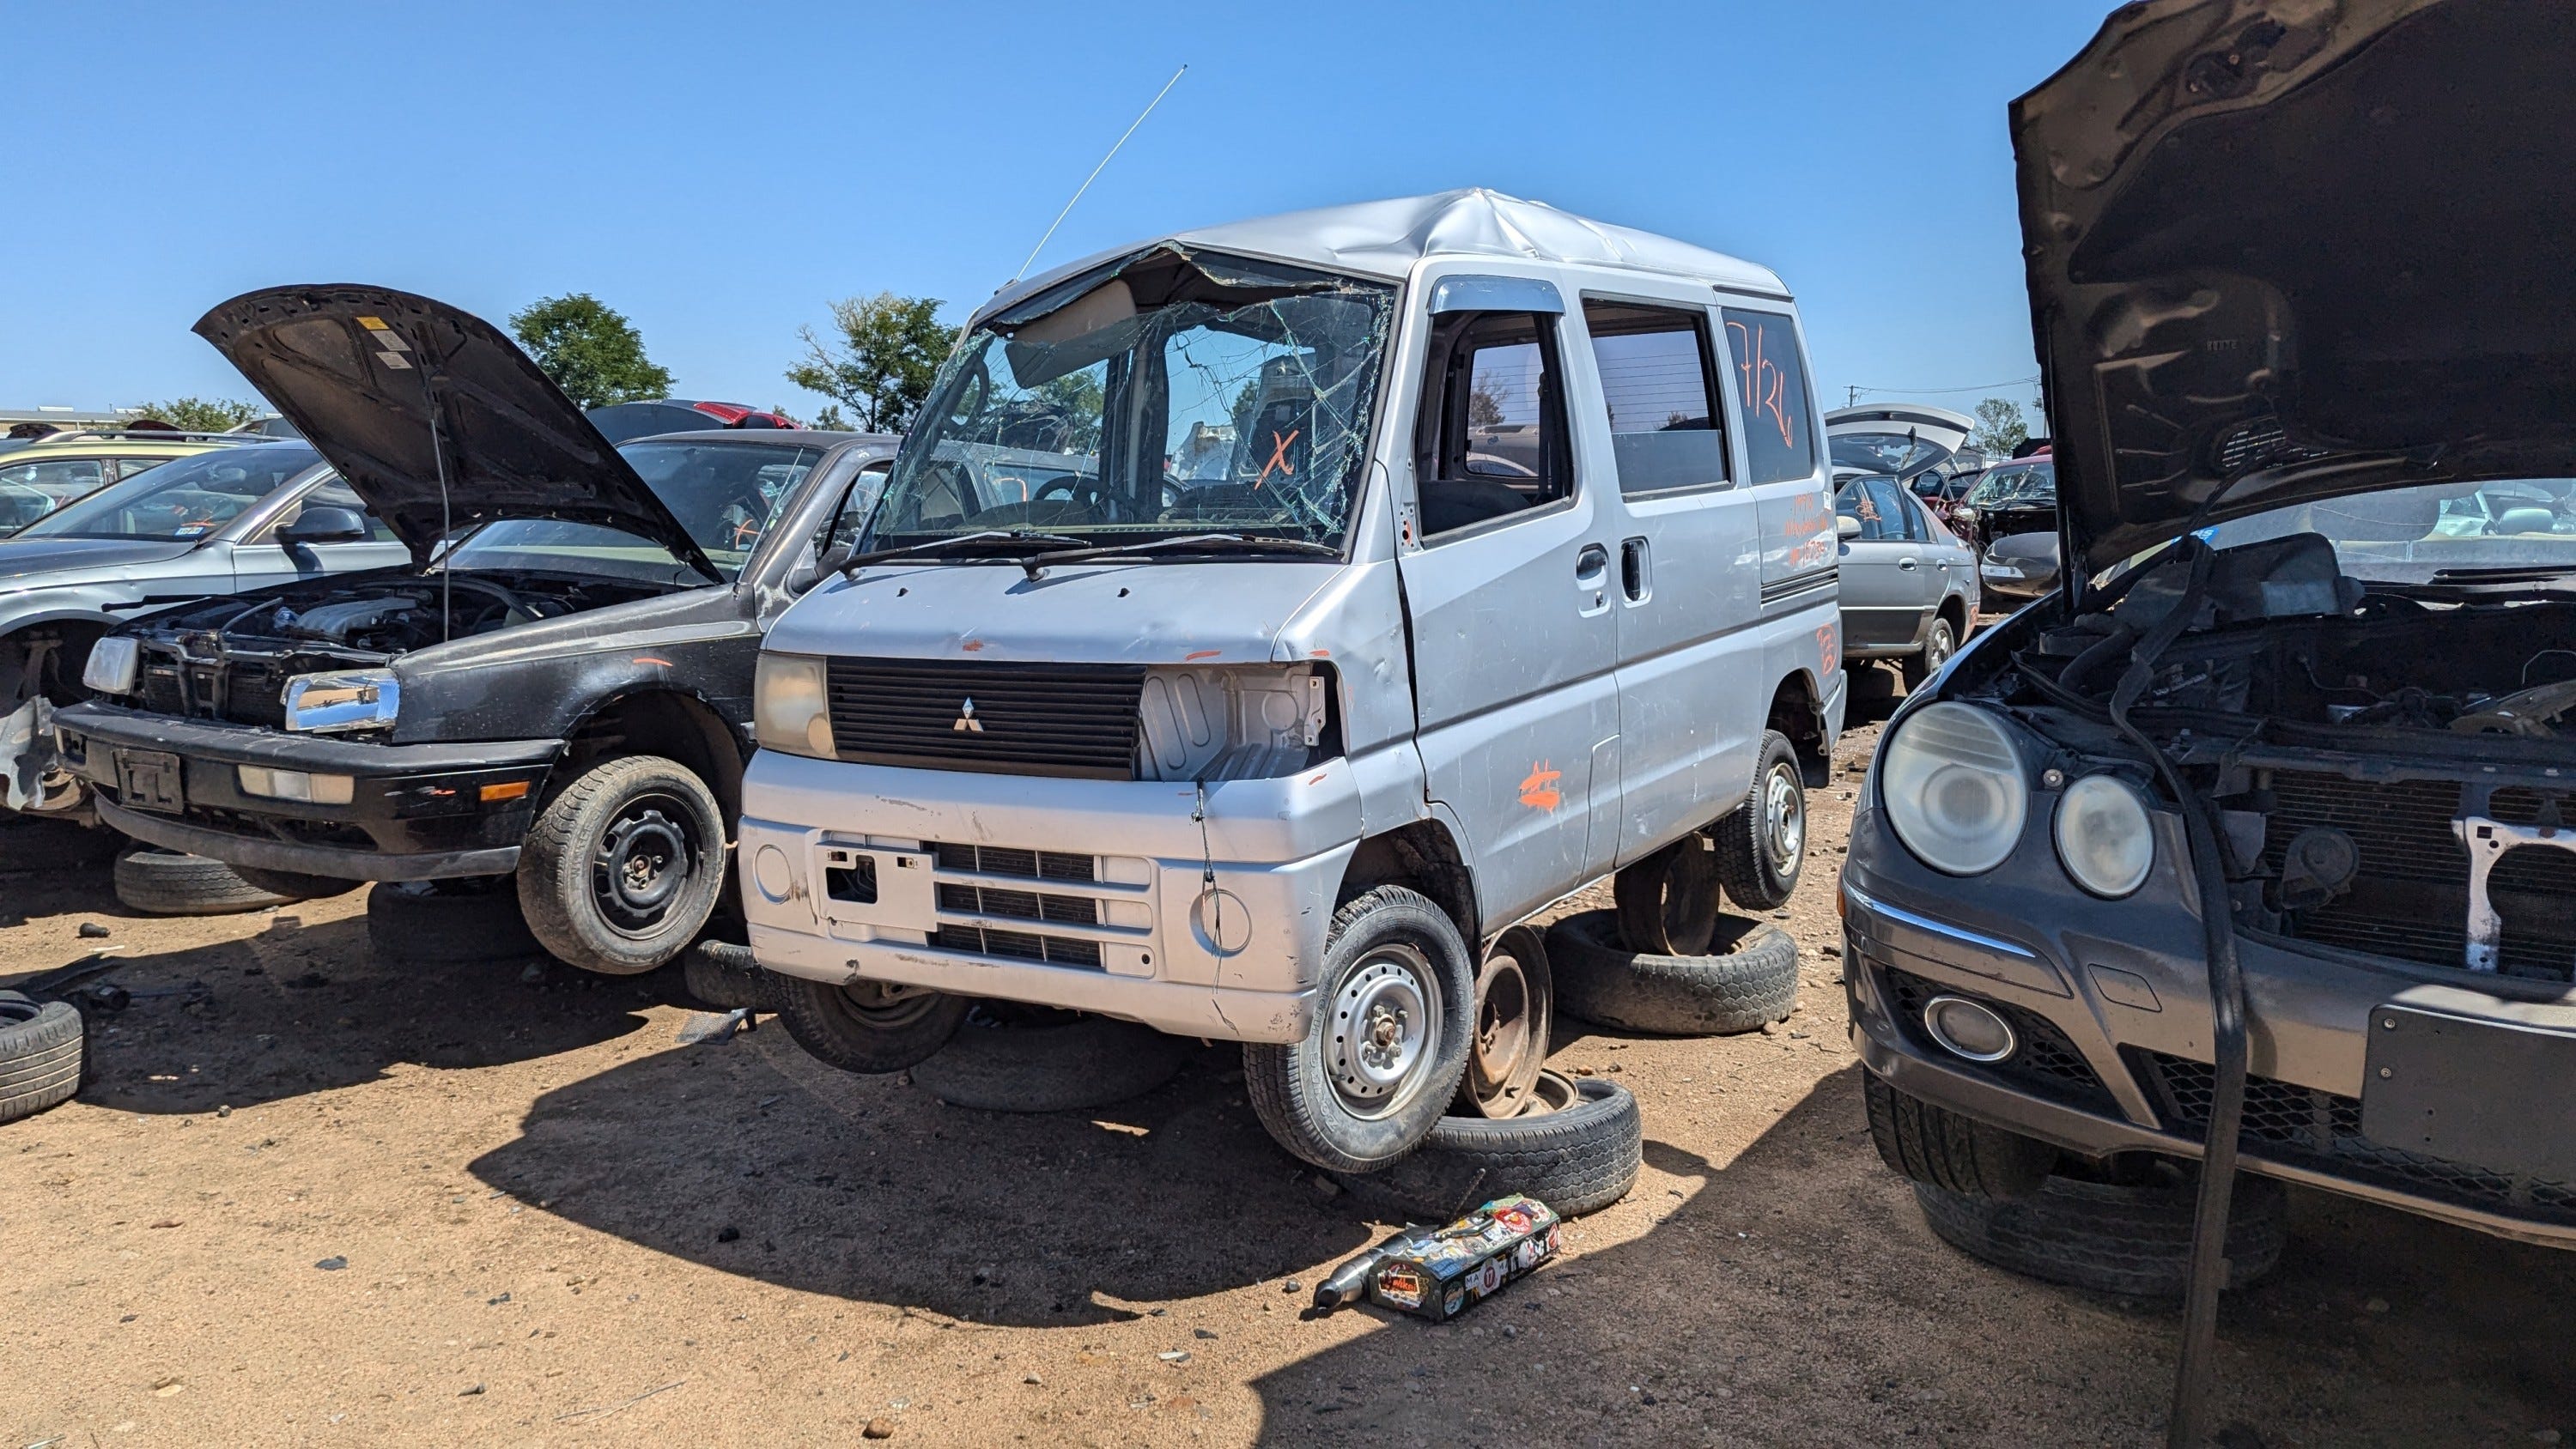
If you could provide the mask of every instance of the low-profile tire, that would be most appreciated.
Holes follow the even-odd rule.
[[[1631,951],[1618,941],[1614,912],[1593,910],[1558,921],[1548,935],[1557,1004],[1570,1015],[1604,1026],[1652,1035],[1709,1036],[1751,1031],[1788,1016],[1796,1003],[1798,973],[1795,941],[1775,926],[1732,918],[1727,924],[1736,930],[1724,954],[1673,956]]]
[[[231,867],[236,876],[250,886],[289,901],[322,899],[346,894],[365,883],[360,881],[290,872],[276,871],[238,865]]]
[[[769,986],[775,978],[760,967],[747,945],[703,939],[682,956],[684,983],[690,995],[702,1004],[720,1010],[746,1009],[772,1012],[776,1010]]]
[[[1395,1162],[1415,1149],[1441,1118],[1465,1072],[1473,1031],[1474,955],[1445,911],[1411,888],[1380,885],[1342,904],[1330,922],[1311,1029],[1303,1040],[1286,1044],[1248,1043],[1244,1049],[1247,1097],[1273,1138],[1301,1160],[1330,1171],[1369,1172]]]
[[[2026,1196],[2002,1202],[1960,1194],[1923,1182],[1912,1185],[1928,1225],[1936,1236],[1983,1262],[2044,1281],[2132,1299],[2177,1303],[2186,1295],[2193,1231],[2197,1178],[2170,1164],[2161,1164],[2138,1182],[2097,1182],[2059,1174]],[[2242,1173],[2234,1186],[2226,1248],[2229,1287],[2243,1287],[2269,1273],[2278,1263],[2286,1237],[2286,1191],[2275,1180]]]
[[[824,1063],[858,1074],[887,1074],[915,1066],[939,1051],[956,1033],[973,1002],[971,998],[882,982],[860,981],[843,987],[780,974],[770,985],[771,1003],[796,1043]]]
[[[1184,1043],[1147,1027],[1109,1018],[995,1002],[975,1003],[947,1044],[911,1069],[912,1083],[949,1105],[997,1112],[1040,1113],[1095,1108],[1141,1096],[1168,1081],[1185,1061]]]
[[[1634,950],[1666,955],[1705,954],[1717,932],[1721,905],[1716,857],[1709,841],[1694,833],[1617,872],[1612,886],[1621,937]]]
[[[1376,1173],[1335,1175],[1358,1203],[1418,1222],[1451,1222],[1484,1202],[1515,1193],[1530,1195],[1570,1218],[1616,1203],[1633,1185],[1642,1167],[1642,1125],[1636,1100],[1626,1088],[1602,1078],[1572,1079],[1548,1071],[1541,1075],[1530,1109],[1514,1119],[1444,1116],[1414,1153]]]
[[[1742,909],[1768,911],[1787,904],[1803,869],[1807,833],[1803,766],[1789,740],[1777,731],[1763,732],[1756,771],[1745,803],[1709,828],[1720,877],[1728,897]]]
[[[636,975],[656,969],[685,951],[701,932],[723,890],[727,871],[725,825],[713,793],[693,771],[667,758],[640,755],[608,760],[582,773],[544,805],[526,837],[518,870],[518,894],[529,928],[547,951],[566,964],[607,975]]]
[[[1543,935],[1525,923],[1503,931],[1479,963],[1474,995],[1475,1024],[1467,1070],[1462,1076],[1451,1110],[1458,1115],[1503,1119],[1518,1117],[1529,1108],[1552,1042],[1554,990]]]
[[[546,953],[527,926],[510,876],[374,885],[367,895],[367,929],[374,962],[386,967],[437,967],[536,957]]]
[[[18,992],[0,992],[0,1124],[32,1115],[74,1097],[82,1078],[85,1044],[83,1019],[74,1007],[59,1001],[40,1003]]]
[[[2060,1153],[2050,1144],[1966,1117],[1904,1093],[1865,1068],[1862,1082],[1868,1126],[1879,1154],[1888,1167],[1907,1179],[1960,1195],[1992,1201],[2015,1200],[2040,1189],[2057,1165]]]
[[[1899,662],[1900,675],[1908,692],[1919,688],[1938,672],[1956,651],[1957,643],[1955,632],[1949,620],[1937,614],[1928,626],[1925,644],[1917,653],[1902,657]]]
[[[299,898],[276,894],[248,882],[222,861],[143,845],[118,856],[112,872],[116,897],[130,909],[151,915],[190,916],[240,913],[289,903]]]

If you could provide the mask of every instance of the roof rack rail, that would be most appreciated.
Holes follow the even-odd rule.
[[[280,441],[276,435],[153,429],[109,428],[84,428],[58,431],[34,440],[43,443],[61,443],[114,440],[188,442],[239,444]]]

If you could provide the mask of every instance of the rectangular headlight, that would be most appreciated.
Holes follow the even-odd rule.
[[[139,668],[139,643],[131,637],[108,636],[97,640],[92,646],[83,670],[82,682],[85,687],[104,694],[117,695],[129,694],[134,690]]]
[[[347,775],[307,772],[243,765],[236,767],[240,789],[246,794],[295,802],[329,805],[344,805],[353,802],[354,778]]]
[[[400,685],[391,670],[362,670],[294,676],[286,685],[283,695],[286,728],[291,731],[326,732],[373,728],[393,724],[399,711]]]
[[[756,666],[754,701],[755,738],[761,747],[819,759],[837,759],[830,717],[825,661],[818,657],[762,652]]]

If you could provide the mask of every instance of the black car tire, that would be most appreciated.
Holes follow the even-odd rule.
[[[971,998],[865,980],[843,987],[780,974],[770,985],[770,1003],[798,1045],[823,1062],[855,1074],[887,1074],[916,1066],[941,1049],[955,1034],[973,1003]]]
[[[1613,894],[1622,938],[1635,950],[1667,955],[1694,955],[1706,952],[1717,930],[1721,905],[1717,864],[1710,841],[1694,833],[1619,871],[1613,879]]]
[[[1166,1083],[1186,1059],[1183,1041],[1137,1024],[1103,1017],[986,1001],[973,1005],[948,1043],[911,1069],[912,1083],[952,1106],[999,1112],[1036,1113],[1089,1109],[1138,1097]]]
[[[40,1003],[18,992],[0,992],[0,1124],[27,1117],[74,1097],[83,1074],[85,1043],[83,1018],[74,1007],[59,1001]]]
[[[321,899],[346,894],[365,883],[360,881],[235,865],[231,869],[242,881],[257,889],[290,901]]]
[[[374,962],[388,967],[433,967],[538,957],[546,952],[529,929],[510,877],[486,877],[460,880],[374,885],[367,895],[367,929]]]
[[[518,894],[530,930],[551,954],[566,964],[607,975],[635,975],[654,970],[675,958],[698,937],[722,893],[727,873],[725,825],[713,794],[696,774],[677,762],[657,756],[630,756],[599,763],[573,780],[544,806],[526,837],[518,870]]]
[[[1443,1116],[1416,1151],[1378,1172],[1334,1174],[1359,1204],[1419,1223],[1449,1223],[1487,1201],[1517,1193],[1535,1198],[1567,1217],[1580,1216],[1614,1204],[1633,1187],[1643,1163],[1642,1123],[1636,1100],[1626,1088],[1602,1078],[1571,1079],[1554,1072],[1544,1072],[1529,1109],[1512,1119]]]
[[[684,983],[690,995],[704,1005],[720,1010],[746,1009],[775,1012],[776,1008],[768,987],[776,977],[760,968],[747,945],[703,939],[682,956]]]
[[[1902,657],[1899,662],[1900,674],[1908,692],[1918,689],[1929,680],[1956,651],[1957,641],[1952,627],[1947,617],[1935,615],[1928,627],[1925,644],[1917,653]]]
[[[130,909],[151,915],[190,916],[239,913],[285,904],[297,898],[273,893],[248,882],[223,861],[141,845],[117,857],[113,870],[115,896]]]
[[[1888,1167],[1913,1182],[1929,1184],[1951,1193],[1993,1201],[2005,1201],[2029,1195],[2046,1183],[2058,1163],[2059,1151],[2050,1144],[1952,1112],[1903,1092],[1864,1068],[1862,1084],[1867,1122],[1879,1154]]]
[[[2100,1182],[2058,1175],[2027,1196],[2002,1202],[1956,1193],[1924,1182],[1912,1184],[1928,1225],[1940,1239],[1985,1263],[2040,1280],[2131,1299],[2178,1303],[2187,1291],[2197,1180],[2168,1164],[2137,1182]],[[2243,1173],[2234,1187],[2226,1246],[2229,1287],[2247,1286],[2276,1268],[2286,1239],[2287,1195],[2279,1181]]]
[[[1764,731],[1757,754],[1757,767],[1745,803],[1708,829],[1715,846],[1719,875],[1728,897],[1741,909],[1768,911],[1787,904],[1803,871],[1807,828],[1803,767],[1790,741],[1777,731]]]
[[[1739,929],[1726,954],[1677,956],[1631,951],[1616,940],[1614,912],[1593,910],[1556,922],[1548,938],[1557,1002],[1568,1014],[1604,1026],[1653,1035],[1702,1036],[1741,1033],[1787,1017],[1795,1006],[1798,983],[1796,944],[1787,934],[1766,923],[1732,921]]]
[[[1250,1043],[1244,1049],[1247,1096],[1266,1129],[1291,1154],[1328,1171],[1371,1172],[1413,1151],[1440,1120],[1466,1070],[1474,1025],[1474,955],[1445,911],[1412,889],[1380,885],[1343,903],[1329,925],[1313,1024],[1304,1040],[1284,1044]],[[1386,1044],[1377,1034],[1381,1028],[1401,1039],[1416,1025],[1413,1060],[1400,1066],[1395,1081],[1382,1087],[1369,1074],[1384,1069]],[[1399,1006],[1406,996],[1416,1004],[1419,1022]],[[1388,1097],[1383,1107],[1371,1101],[1381,1091]],[[1354,1099],[1373,1106],[1365,1116]]]

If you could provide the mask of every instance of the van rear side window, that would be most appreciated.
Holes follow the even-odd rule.
[[[1784,315],[1729,307],[1722,312],[1734,374],[1735,393],[1743,415],[1752,485],[1807,478],[1815,471],[1815,449],[1808,383],[1792,322]]]
[[[1722,414],[1713,391],[1706,313],[1585,299],[1584,313],[1608,414],[1621,493],[1632,496],[1724,485],[1728,472]]]

